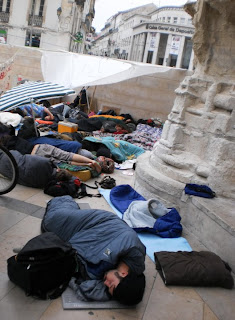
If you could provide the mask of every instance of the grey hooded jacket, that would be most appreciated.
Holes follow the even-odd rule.
[[[56,172],[56,169],[49,159],[42,157],[27,154],[23,155],[19,152],[15,150],[10,150],[11,153],[15,159],[18,166],[19,174],[18,183],[25,186],[37,188],[44,188],[48,182],[52,179]],[[9,161],[7,161],[7,157],[4,153],[0,152],[0,173],[4,173],[7,177],[9,170]]]

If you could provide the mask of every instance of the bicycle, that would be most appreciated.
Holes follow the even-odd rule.
[[[4,146],[0,145],[0,196],[9,192],[16,186],[18,179],[19,173],[18,166],[14,157],[13,156]]]

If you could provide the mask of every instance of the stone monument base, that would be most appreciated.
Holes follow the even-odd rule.
[[[181,223],[209,250],[219,255],[222,259],[228,263],[235,273],[235,257],[234,253],[235,243],[235,219],[234,200],[218,197],[211,199],[185,195],[184,190],[185,184],[172,179],[159,172],[155,167],[151,166],[149,159],[150,157],[150,152],[146,152],[138,158],[136,169],[134,185],[135,190],[147,199],[156,198],[162,202],[166,207],[175,207],[179,212],[182,219]]]

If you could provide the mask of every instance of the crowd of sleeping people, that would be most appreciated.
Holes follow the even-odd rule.
[[[14,128],[0,123],[0,144],[6,147],[13,155],[18,165],[19,171],[19,183],[31,187],[44,188],[51,179],[55,177],[60,169],[56,166],[60,161],[78,166],[88,166],[99,173],[101,172],[101,168],[98,162],[96,162],[92,153],[81,148],[81,144],[75,141],[68,141],[64,140],[60,147],[60,148],[53,145],[53,143],[58,139],[48,138],[46,143],[39,144],[39,143],[34,144],[18,135],[16,137]],[[0,170],[4,170],[4,162],[2,161],[0,166]],[[77,153],[68,151],[72,147],[75,151],[77,147]],[[87,154],[85,156],[81,154]]]
[[[75,216],[84,218],[87,222],[89,226],[84,226],[87,235],[87,229],[93,233],[93,227],[96,228],[95,232],[102,232],[102,239],[106,233],[108,237],[102,240],[115,248],[111,260],[109,256],[106,261],[104,261],[102,252],[98,252],[97,246],[95,252],[92,256],[96,257],[94,261],[80,251],[79,246],[76,249],[81,257],[79,272],[78,278],[72,278],[69,284],[70,288],[74,290],[77,296],[87,301],[93,300],[102,301],[113,299],[117,300],[124,304],[131,305],[139,303],[142,299],[145,287],[144,264],[146,251],[135,232],[125,223],[120,219],[109,212],[103,211],[99,211],[99,215],[93,213],[89,211],[76,215],[76,210],[79,212],[77,205],[70,197],[56,197],[49,202],[46,217],[50,217],[50,210],[56,210],[56,222],[63,221],[63,216],[73,224],[80,225],[81,221],[76,221]],[[95,159],[93,153],[83,148],[81,143],[77,141],[70,141],[53,138],[39,137],[33,137],[29,135],[29,139],[22,138],[29,132],[19,131],[16,136],[14,128],[0,123],[0,143],[10,151],[16,160],[19,168],[19,183],[31,187],[44,188],[51,179],[64,180],[70,179],[72,176],[65,170],[58,169],[57,164],[62,161],[71,164],[82,166],[89,166],[99,174],[101,171],[101,166]],[[96,146],[96,155],[112,156],[109,150],[103,144]],[[44,227],[62,237],[58,230],[65,230],[65,226],[63,222],[63,228],[55,229],[48,222],[44,219]],[[126,127],[120,126],[114,123],[112,131],[117,134],[127,132]],[[4,165],[4,154],[0,153],[0,172],[5,170]],[[32,133],[34,129],[34,123],[27,118],[26,120],[31,124]],[[46,112],[46,118],[53,120],[53,116]],[[114,226],[114,230],[110,234],[110,223]],[[123,228],[123,232],[115,234],[115,230],[119,230]],[[93,245],[92,239],[89,239],[87,243]],[[97,219],[97,223],[94,224],[92,219]],[[124,234],[128,241],[123,241]],[[102,225],[99,221],[100,215],[102,219]],[[115,217],[115,227],[112,223]],[[88,222],[87,216],[89,216],[90,222]],[[68,231],[71,226],[68,224]],[[69,214],[65,213],[67,209]],[[119,228],[115,228],[118,224]],[[105,232],[106,228],[109,232]]]
[[[99,174],[102,169],[99,163],[95,161],[96,157],[103,156],[118,161],[111,153],[109,149],[103,144],[98,144],[87,141],[80,141],[76,140],[70,141],[53,137],[40,136],[39,132],[35,127],[34,117],[37,118],[54,121],[56,123],[59,119],[57,115],[64,116],[63,110],[72,110],[69,106],[63,104],[53,108],[48,108],[44,105],[32,104],[16,107],[12,112],[21,115],[22,119],[20,128],[16,134],[16,130],[11,126],[0,123],[0,143],[10,151],[16,160],[19,168],[19,183],[31,187],[35,187],[44,188],[51,179],[58,175],[58,163],[63,162],[78,166],[89,166]],[[100,129],[101,132],[110,132],[118,134],[130,132],[125,123],[110,121],[104,121]],[[2,163],[0,170],[5,170]],[[85,117],[85,112],[80,114]]]

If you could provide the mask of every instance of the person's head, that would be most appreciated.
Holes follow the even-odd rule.
[[[70,181],[73,177],[73,175],[71,173],[64,169],[57,169],[55,179],[58,181]]]
[[[116,131],[120,131],[124,129],[122,126],[123,125],[117,124],[116,123],[115,129],[116,127]]]
[[[0,144],[6,147],[8,144],[11,138],[11,136],[9,134],[5,133],[0,133]]]
[[[27,113],[23,110],[18,107],[16,108],[11,111],[12,113],[16,113],[22,116],[23,117],[25,117]]]
[[[128,129],[127,125],[123,122],[121,123],[117,123],[115,127],[116,131],[120,131],[124,130],[128,131]]]
[[[52,105],[51,104],[48,100],[42,100],[38,102],[40,103],[38,104],[42,104],[44,107],[48,108]]]
[[[142,300],[145,288],[145,278],[144,273],[138,276],[133,274],[122,274],[119,270],[115,269],[108,271],[105,275],[104,279],[104,283],[108,288],[109,294],[116,300],[123,304],[128,305],[133,305],[137,304]]]

